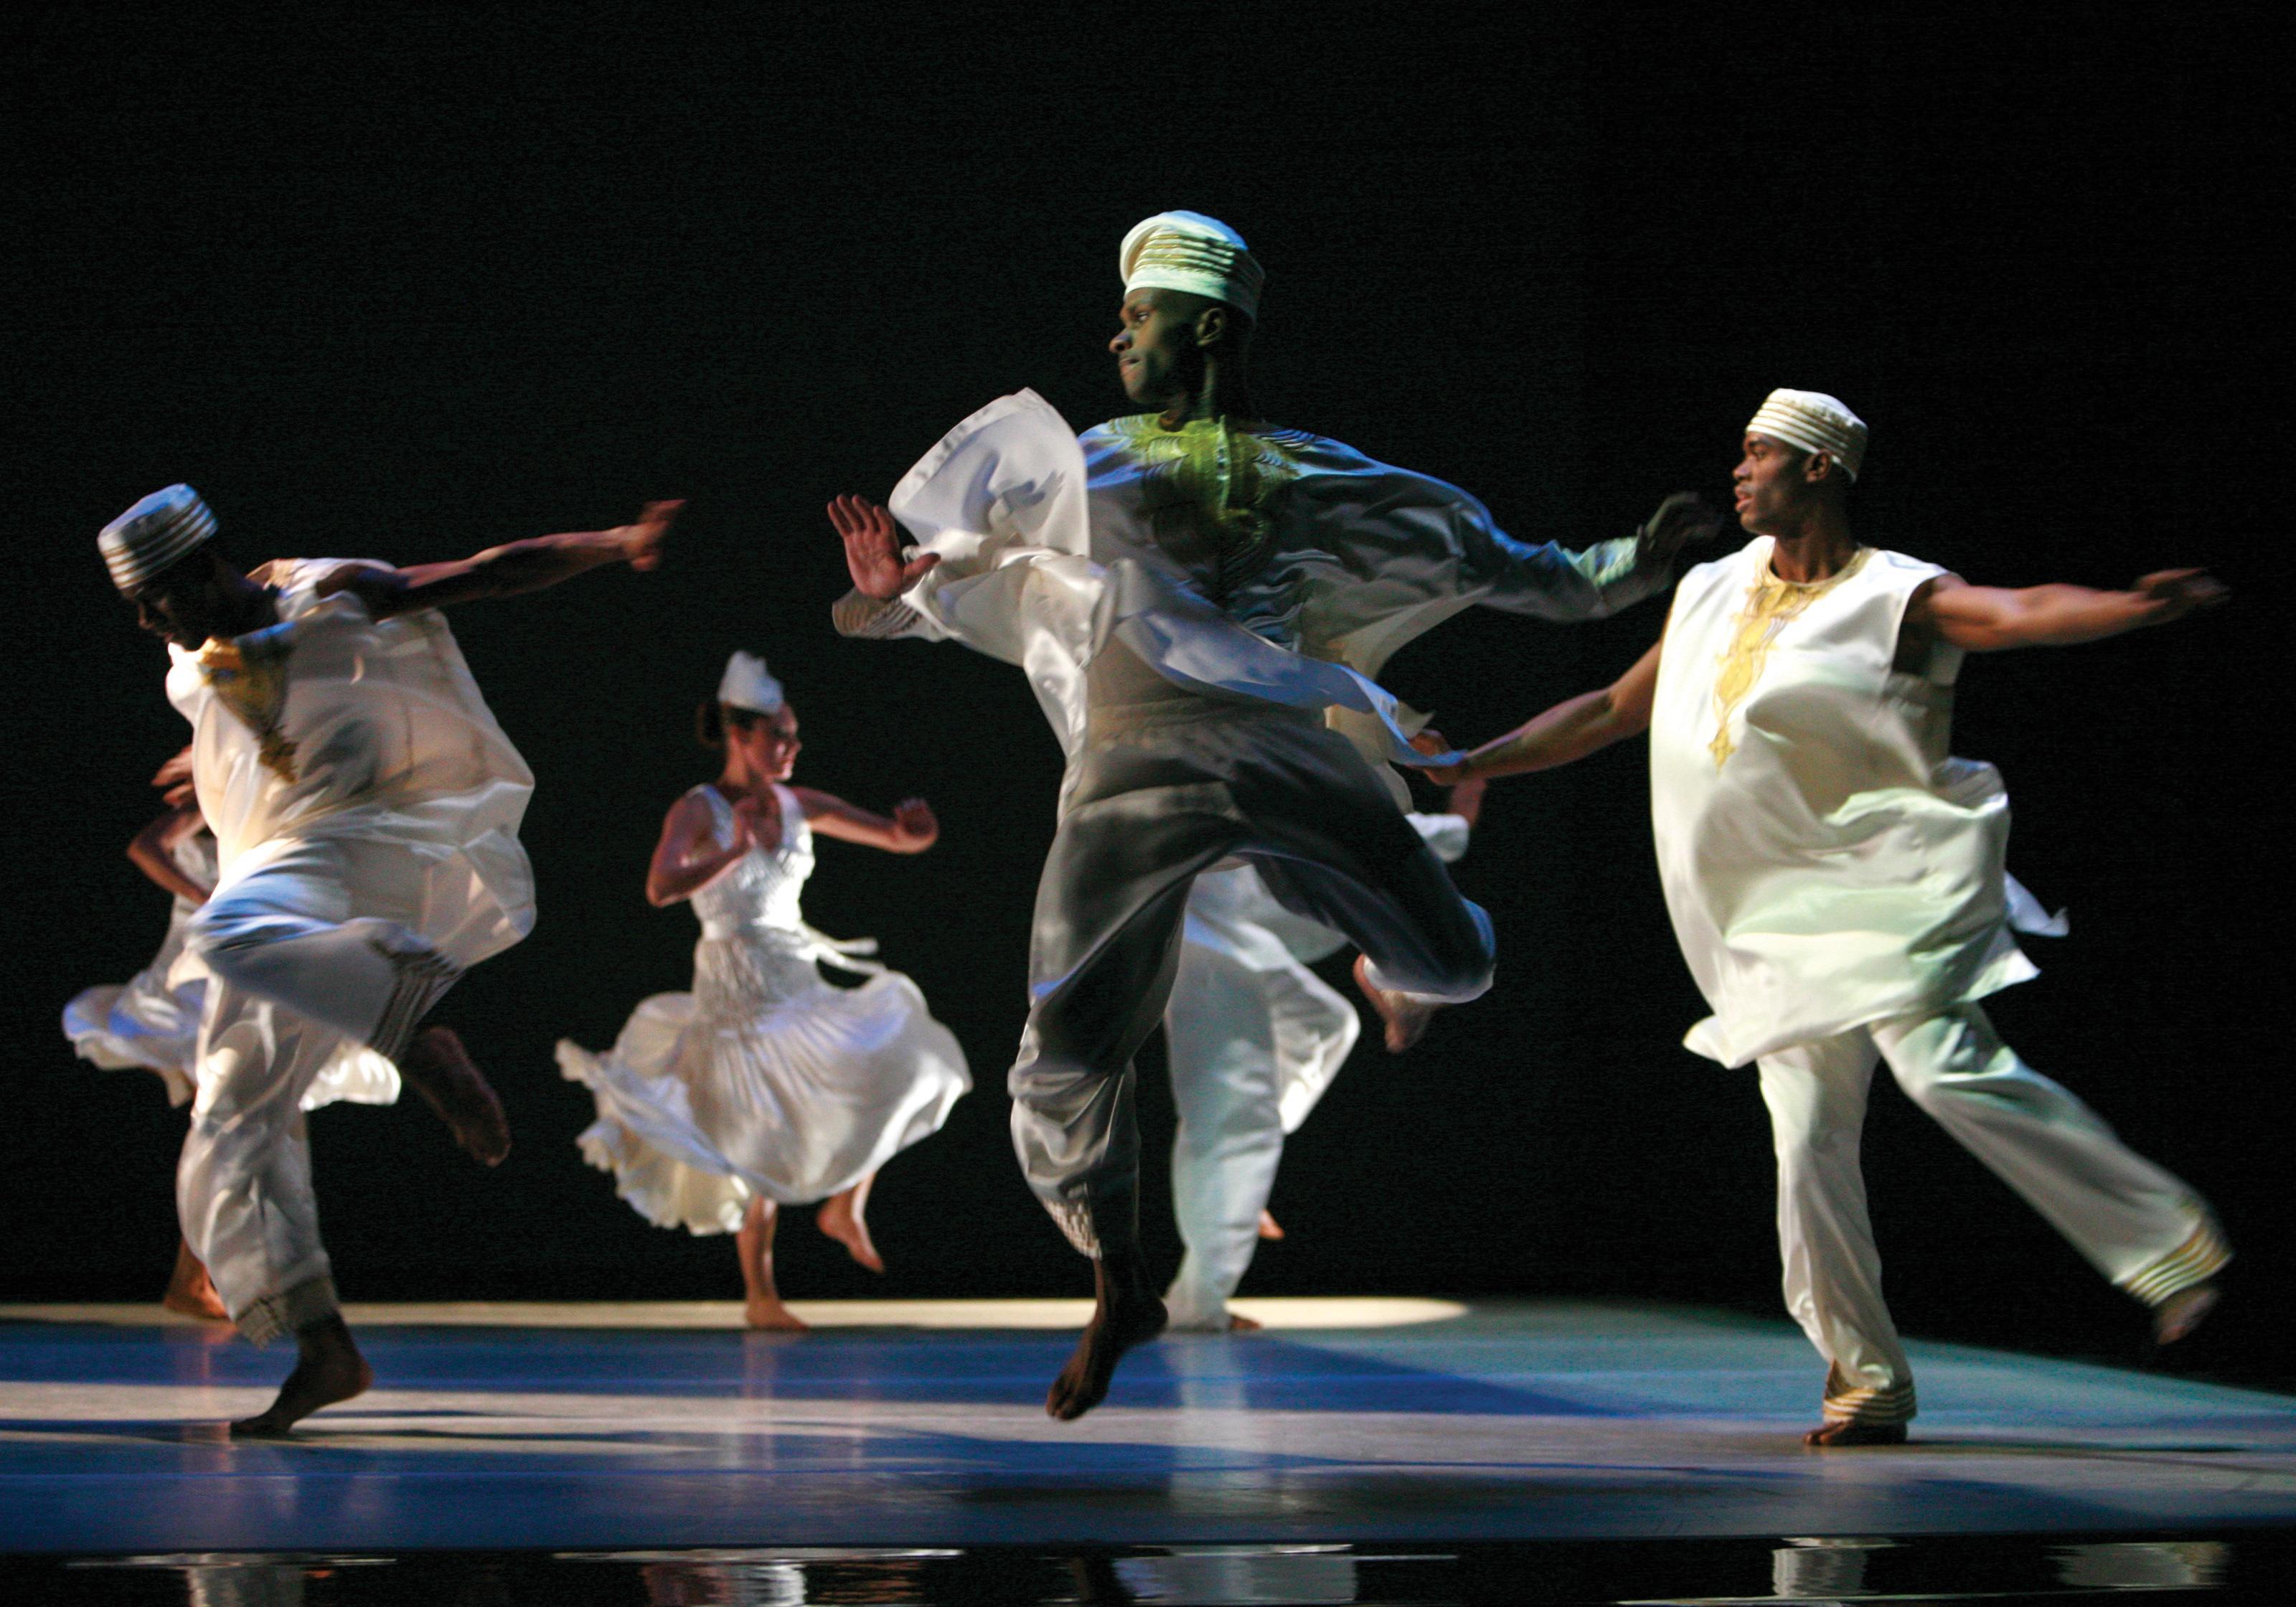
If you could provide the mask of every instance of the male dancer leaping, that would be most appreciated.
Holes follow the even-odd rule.
[[[1900,1444],[1916,1405],[1911,1371],[1883,1299],[1857,1153],[1869,1082],[1878,1057],[1913,1098],[2123,1290],[2152,1308],[2157,1341],[2177,1340],[2206,1316],[2228,1250],[2206,1205],[2183,1182],[2129,1151],[2092,1111],[2000,1043],[1978,1000],[2037,973],[2009,932],[2040,912],[2004,871],[2008,800],[1993,767],[1948,756],[1954,682],[1964,652],[2083,643],[2175,619],[2225,596],[2200,570],[2162,570],[2120,592],[2057,584],[2013,590],[1972,586],[1935,565],[1858,543],[1850,533],[1848,496],[1866,452],[1866,427],[1831,396],[1779,389],[1749,423],[1734,478],[1739,521],[1756,538],[1733,556],[1691,570],[1678,587],[1662,639],[1612,686],[1564,701],[1432,775],[1448,781],[1546,768],[1648,729],[1653,824],[1663,888],[1684,955],[1714,1013],[1688,1033],[1687,1046],[1734,1068],[1756,1061],[1778,1155],[1778,1222],[1787,1306],[1828,1365],[1822,1424],[1805,1436],[1810,1445]]]
[[[1391,1017],[1479,996],[1491,980],[1491,931],[1402,815],[1399,782],[1365,759],[1406,758],[1414,719],[1370,679],[1405,642],[1477,601],[1563,622],[1602,616],[1659,589],[1702,510],[1674,503],[1634,537],[1578,553],[1513,542],[1466,493],[1312,435],[1261,423],[1248,395],[1247,362],[1264,275],[1234,230],[1195,213],[1147,218],[1124,240],[1119,332],[1110,343],[1126,393],[1143,411],[1077,438],[1031,393],[1003,398],[961,424],[903,480],[887,509],[854,496],[832,504],[856,588],[834,611],[850,635],[951,636],[1024,667],[1070,756],[1058,829],[1040,884],[1032,932],[1029,1018],[1010,1078],[1015,1142],[1025,1176],[1076,1249],[1095,1260],[1096,1312],[1046,1400],[1053,1416],[1073,1419],[1102,1400],[1122,1351],[1159,1333],[1167,1319],[1139,1254],[1131,1057],[1165,1007],[1189,888],[1197,873],[1234,857],[1250,862],[1285,906],[1342,931],[1365,955],[1365,982]]]
[[[299,1360],[270,1408],[231,1426],[234,1435],[276,1436],[315,1409],[362,1393],[373,1377],[340,1316],[318,1228],[300,1098],[342,1039],[369,1045],[442,1110],[466,1150],[490,1165],[508,1152],[509,1135],[498,1102],[448,1029],[414,1032],[423,1014],[463,969],[523,938],[534,920],[531,873],[516,836],[533,778],[485,705],[439,608],[536,589],[611,562],[653,569],[677,504],[654,503],[629,527],[512,542],[455,562],[398,569],[368,562],[278,560],[242,574],[217,549],[213,514],[182,484],[144,498],[103,530],[99,544],[116,585],[135,606],[140,626],[169,643],[168,697],[193,725],[193,775],[201,810],[217,838],[220,880],[191,923],[186,947],[210,976],[198,1044],[195,1104],[177,1178],[183,1231],[241,1331],[258,1344],[291,1332]]]

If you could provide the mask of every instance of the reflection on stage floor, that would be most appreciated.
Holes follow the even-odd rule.
[[[724,1306],[354,1308],[379,1387],[312,1419],[290,1443],[231,1444],[218,1425],[266,1402],[290,1358],[139,1308],[0,1308],[0,1549],[120,1569],[114,1582],[169,1569],[323,1566],[348,1592],[362,1554],[404,1573],[423,1551],[510,1554],[600,1570],[718,1569],[750,1584],[671,1601],[808,1601],[777,1586],[813,1567],[911,1567],[955,1580],[996,1547],[1086,1548],[1043,1567],[1110,1575],[1130,1595],[1012,1595],[1018,1600],[1218,1600],[1190,1579],[1275,1569],[1292,1601],[1352,1601],[1377,1555],[1463,1556],[1479,1543],[1725,1538],[1814,1578],[1900,1567],[1917,1537],[2062,1536],[2042,1574],[2155,1573],[2154,1588],[2205,1588],[2296,1516],[2296,1398],[1944,1344],[1913,1348],[1924,1410],[1907,1447],[1811,1453],[1796,1438],[1815,1418],[1819,1365],[1786,1324],[1658,1305],[1376,1301],[1244,1302],[1266,1332],[1168,1338],[1130,1357],[1108,1405],[1075,1425],[1047,1420],[1040,1401],[1083,1308],[1069,1301],[800,1308],[820,1323],[811,1335],[746,1334]]]

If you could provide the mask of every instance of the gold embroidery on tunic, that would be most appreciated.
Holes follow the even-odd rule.
[[[1735,621],[1729,646],[1719,658],[1713,692],[1718,729],[1709,747],[1718,770],[1737,749],[1730,727],[1734,714],[1759,680],[1770,647],[1787,625],[1828,591],[1861,570],[1872,549],[1860,547],[1837,573],[1818,581],[1795,582],[1777,578],[1766,557]]]
[[[296,743],[284,735],[283,723],[287,688],[287,662],[293,647],[291,630],[281,626],[229,640],[210,638],[195,655],[199,668],[217,698],[258,736],[259,762],[285,782],[296,782]]]
[[[1121,421],[1143,466],[1144,503],[1159,544],[1193,570],[1208,570],[1211,599],[1219,603],[1267,563],[1275,546],[1275,512],[1300,471],[1295,456],[1271,435],[1257,434],[1226,419],[1190,420],[1176,429],[1166,429],[1152,415]]]

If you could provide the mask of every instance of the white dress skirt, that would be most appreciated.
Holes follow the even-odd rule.
[[[73,996],[63,1011],[62,1029],[81,1058],[103,1070],[146,1069],[161,1077],[171,1105],[185,1105],[194,1096],[198,1036],[209,981],[202,967],[184,958],[187,926],[201,906],[178,896],[160,948],[151,963],[125,984],[92,987]],[[382,1105],[397,1102],[400,1079],[394,1063],[363,1045],[346,1042],[329,1061],[299,1102],[306,1111],[340,1101]],[[203,828],[181,839],[170,856],[191,880],[211,887],[218,877],[216,839]]]
[[[577,1140],[589,1163],[615,1175],[618,1193],[650,1222],[702,1234],[736,1230],[752,1194],[789,1205],[814,1202],[854,1185],[903,1149],[939,1129],[971,1082],[962,1049],[909,978],[857,957],[874,944],[833,942],[803,923],[799,900],[814,863],[811,832],[794,795],[775,787],[783,827],[776,849],[754,849],[692,896],[701,925],[693,992],[657,995],[638,1004],[610,1053],[596,1055],[565,1039],[556,1046],[562,1074],[593,1090],[599,1119]],[[732,843],[734,811],[714,785],[694,789],[712,810],[714,840]],[[816,970],[820,962],[870,976],[859,988],[832,988]]]

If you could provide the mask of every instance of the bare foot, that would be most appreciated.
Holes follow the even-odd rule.
[[[829,1197],[816,1212],[816,1225],[822,1233],[844,1246],[854,1261],[874,1273],[882,1274],[886,1267],[870,1235],[865,1218],[855,1199],[865,1185]]]
[[[179,1240],[178,1254],[171,1279],[161,1302],[166,1310],[213,1322],[228,1323],[231,1319],[203,1264],[191,1252],[187,1243]]]
[[[1136,1270],[1129,1275],[1111,1277],[1104,1260],[1095,1262],[1097,1306],[1071,1357],[1047,1393],[1046,1413],[1060,1421],[1074,1421],[1101,1403],[1106,1395],[1118,1362],[1126,1351],[1159,1335],[1167,1324],[1167,1308]]]
[[[1804,1446],[1817,1447],[1833,1447],[1904,1445],[1907,1439],[1907,1429],[1903,1423],[1864,1423],[1850,1420],[1830,1420],[1802,1436]]]
[[[2164,1347],[2190,1335],[2209,1316],[2219,1302],[2221,1292],[2213,1282],[2205,1282],[2173,1293],[2152,1309],[2154,1345]]]
[[[1262,1331],[1265,1326],[1262,1323],[1242,1314],[1231,1311],[1228,1317],[1227,1328],[1229,1332],[1247,1332]]]
[[[489,1084],[471,1059],[457,1034],[444,1026],[430,1028],[417,1035],[399,1059],[398,1067],[404,1078],[447,1126],[458,1146],[487,1166],[497,1166],[510,1151],[511,1140],[504,1110]]]
[[[809,1325],[792,1313],[777,1299],[751,1298],[745,1302],[745,1324],[753,1330],[800,1332],[809,1332]]]
[[[355,1398],[372,1387],[373,1374],[340,1316],[328,1317],[298,1332],[299,1358],[272,1406],[258,1415],[230,1423],[229,1431],[233,1439],[284,1438],[293,1424],[322,1407]]]
[[[1399,1054],[1410,1048],[1423,1033],[1437,1005],[1402,992],[1377,988],[1368,979],[1368,959],[1359,954],[1354,966],[1354,980],[1383,1021],[1383,1042],[1389,1053]]]
[[[1287,1237],[1284,1231],[1269,1211],[1263,1209],[1259,1215],[1257,1229],[1257,1236],[1263,1241],[1281,1241]]]

